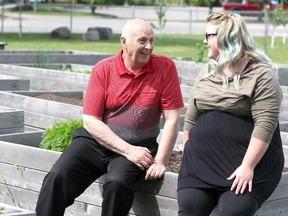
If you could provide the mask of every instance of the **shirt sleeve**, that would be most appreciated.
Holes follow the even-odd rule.
[[[163,90],[161,99],[162,107],[163,110],[176,109],[182,108],[184,105],[181,91],[179,79],[177,71],[175,64],[172,60],[167,60],[166,65],[162,68],[167,68],[168,72],[166,78]]]
[[[101,65],[102,64],[96,64],[92,69],[92,70],[88,83],[83,103],[83,114],[97,117],[102,118],[103,112],[104,112],[105,100],[105,87],[104,70]]]
[[[262,66],[264,67],[259,68],[259,74],[256,86],[255,87],[253,96],[251,99],[251,111],[254,121],[255,126],[253,131],[252,136],[261,140],[269,144],[272,138],[274,132],[278,124],[280,109],[282,98],[282,93],[280,85],[278,81],[277,77],[269,67]]]

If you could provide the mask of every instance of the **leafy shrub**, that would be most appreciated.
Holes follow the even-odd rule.
[[[149,6],[154,5],[155,1],[156,0],[128,0],[128,4],[131,5],[145,6]]]
[[[77,3],[80,4],[89,4],[94,5],[92,4],[97,5],[123,5],[125,1],[126,0],[77,0]]]
[[[201,62],[206,62],[207,60],[206,55],[207,57],[207,46],[205,44],[201,43],[197,43],[196,46],[197,50],[196,48],[196,52],[195,56],[192,57],[192,59],[193,61],[203,63]]]
[[[74,130],[83,126],[83,121],[81,120],[68,120],[66,121],[56,122],[52,127],[45,130],[43,134],[43,138],[40,144],[40,147],[45,149],[57,151],[62,152],[71,144]]]

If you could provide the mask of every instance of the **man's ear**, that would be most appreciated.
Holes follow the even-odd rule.
[[[126,47],[126,38],[122,37],[120,37],[120,42],[122,47]]]

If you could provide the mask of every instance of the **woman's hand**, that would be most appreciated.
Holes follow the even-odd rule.
[[[160,178],[165,174],[166,168],[164,164],[158,161],[156,161],[154,160],[153,164],[147,169],[145,177],[145,180],[151,180]]]
[[[252,190],[252,185],[253,181],[254,173],[253,169],[242,165],[238,167],[231,176],[226,179],[229,180],[234,180],[231,187],[231,191],[234,191],[235,189],[235,194],[239,194],[239,193],[243,194],[247,188],[248,186],[248,191],[251,192]]]

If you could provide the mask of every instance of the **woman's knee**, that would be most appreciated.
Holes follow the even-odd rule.
[[[223,194],[220,197],[218,204],[218,212],[219,216],[253,216],[259,208],[260,207],[258,202],[254,197],[247,193],[243,194],[236,195],[234,192],[228,191]]]
[[[192,188],[183,188],[185,189],[180,189],[177,193],[178,205],[179,209],[178,214],[180,216],[201,216],[210,215],[216,205],[216,196],[208,190],[204,190]]]

